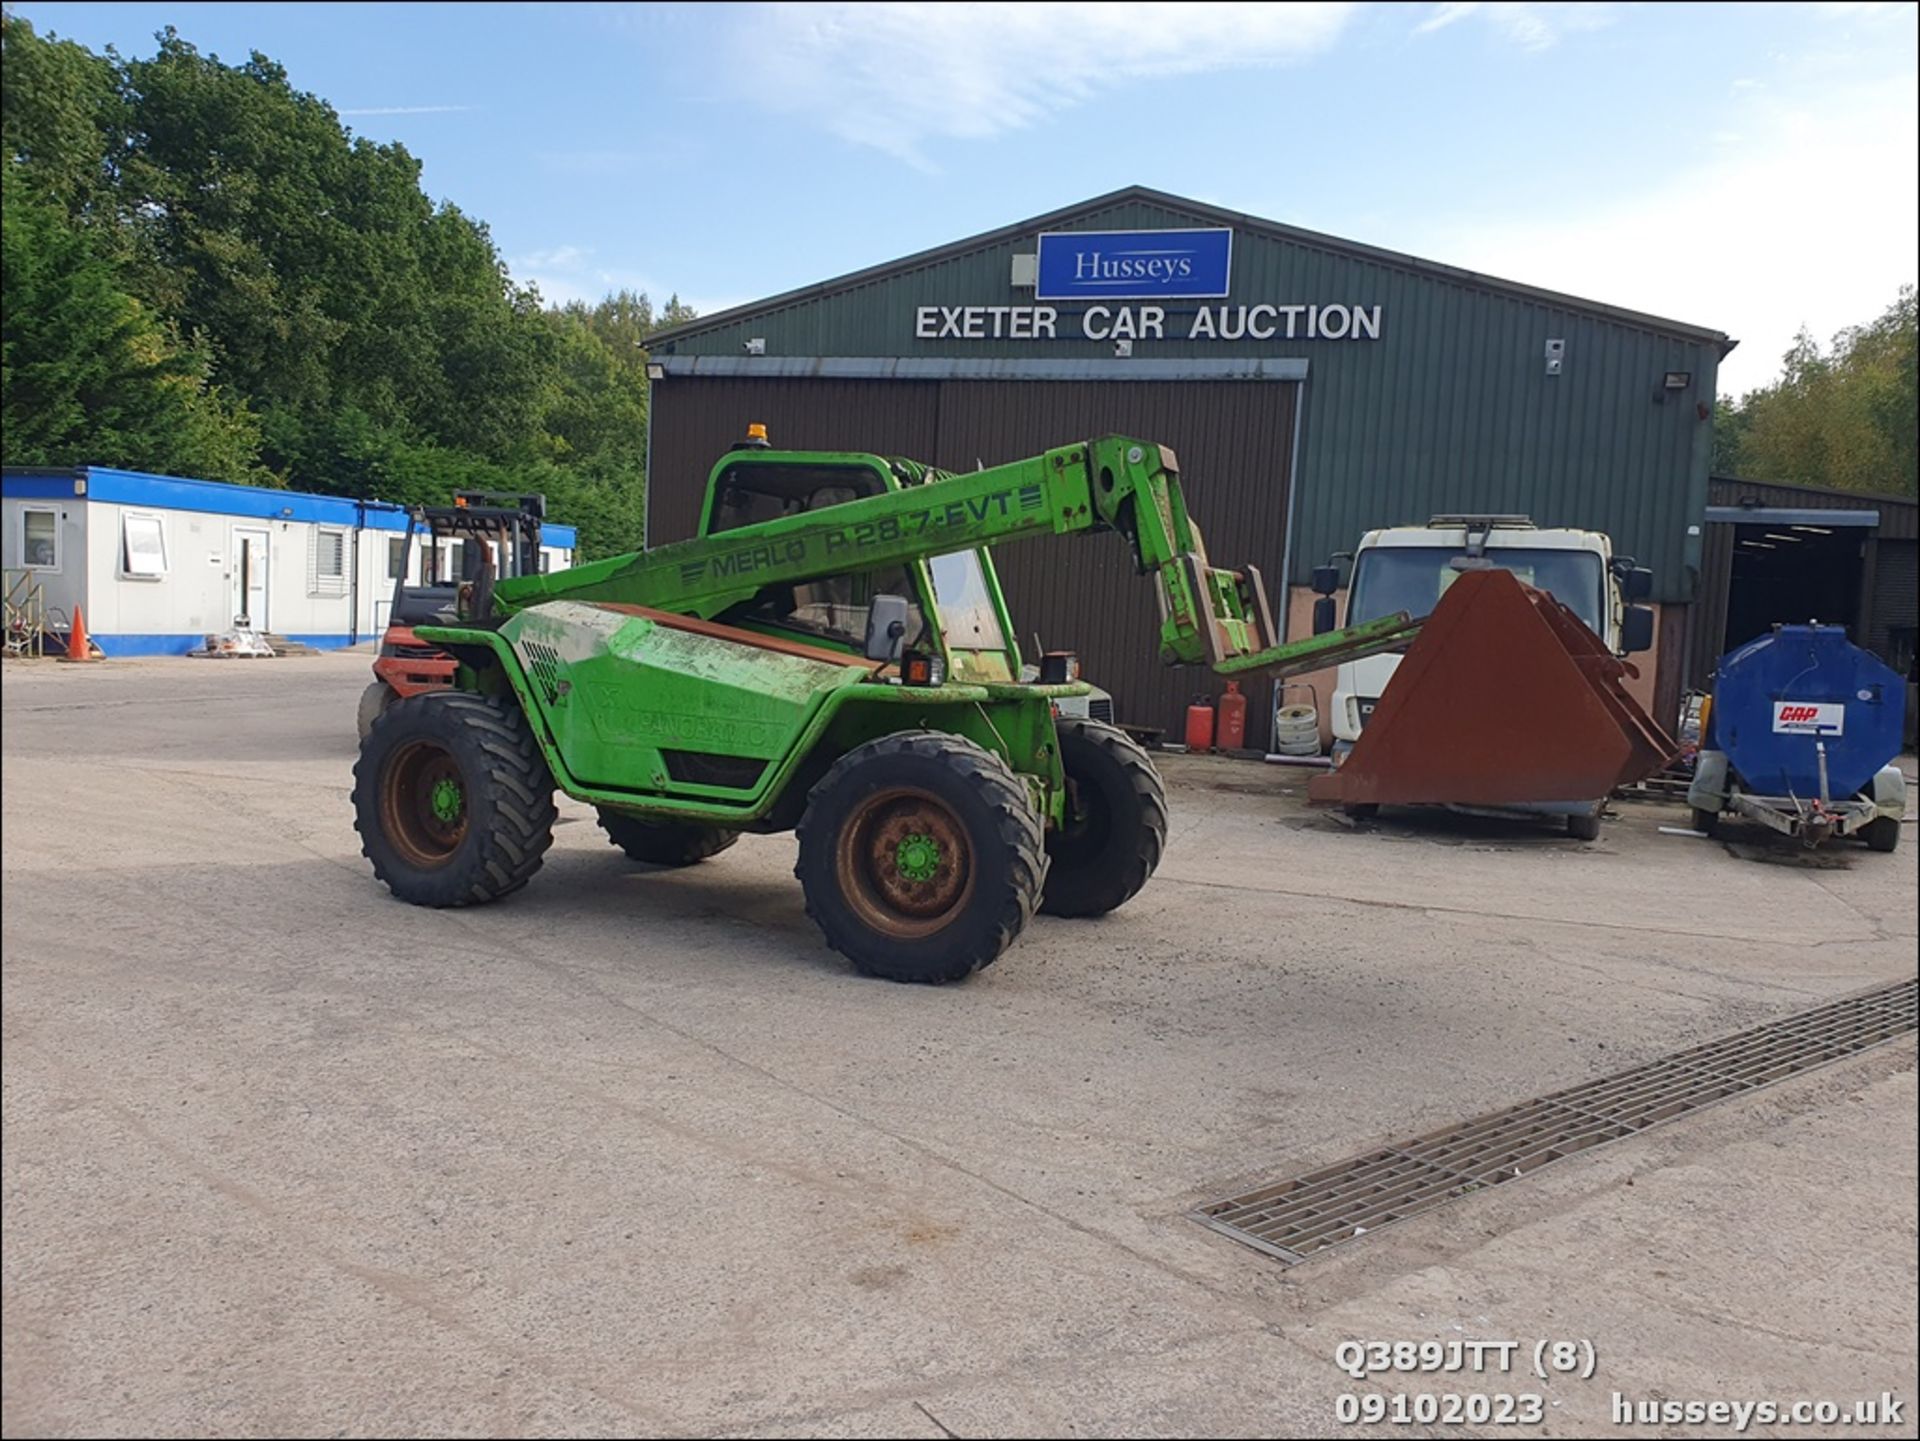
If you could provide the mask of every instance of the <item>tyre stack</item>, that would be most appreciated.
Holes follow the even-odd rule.
[[[1317,706],[1310,704],[1293,704],[1277,708],[1274,717],[1273,753],[1284,756],[1300,757],[1317,756],[1322,752]]]

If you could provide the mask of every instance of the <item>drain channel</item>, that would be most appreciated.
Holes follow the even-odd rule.
[[[1581,1151],[1639,1133],[1735,1095],[1744,1094],[1914,1032],[1920,1019],[1920,981],[1910,979],[1877,988],[1420,1137],[1398,1142],[1341,1163],[1203,1206],[1193,1219],[1278,1259],[1294,1264],[1328,1247],[1513,1179]]]

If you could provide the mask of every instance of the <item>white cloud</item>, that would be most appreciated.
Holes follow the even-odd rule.
[[[416,106],[392,106],[351,108],[338,111],[341,117],[399,116],[467,112],[479,108],[471,105],[420,105]]]
[[[925,166],[926,141],[986,139],[1031,125],[1045,116],[1140,78],[1289,63],[1321,53],[1336,41],[1355,7],[1348,4],[1247,5],[1207,3],[1066,4],[1028,0],[1024,3],[939,4],[835,3],[751,6],[732,21],[728,73],[743,99],[808,120],[842,139]]]
[[[657,308],[663,307],[674,291],[652,278],[630,268],[593,264],[594,250],[576,245],[561,245],[508,258],[508,270],[518,284],[536,286],[546,305],[563,305],[578,301],[593,305],[611,293],[626,289],[647,294]],[[700,297],[681,295],[681,299],[703,316],[744,303],[749,297],[736,296]]]
[[[1894,300],[1898,286],[1915,281],[1920,212],[1920,91],[1911,79],[1819,95],[1805,103],[1759,102],[1739,119],[1747,142],[1711,153],[1641,193],[1542,221],[1526,216],[1486,218],[1430,232],[1419,241],[1420,252],[1487,273],[1727,331],[1742,342],[1721,366],[1721,390],[1738,394],[1772,380],[1796,331],[1804,324],[1824,343],[1837,330],[1872,319]]]
[[[1618,6],[1605,3],[1540,4],[1532,3],[1478,3],[1474,0],[1452,0],[1435,6],[1432,14],[1415,28],[1414,34],[1431,33],[1472,17],[1483,20],[1510,42],[1529,50],[1544,50],[1556,44],[1565,33],[1596,30],[1614,22]]]
[[[536,270],[558,270],[571,271],[580,269],[592,253],[590,249],[572,245],[564,245],[549,249],[532,251],[511,262],[516,267],[522,266]]]

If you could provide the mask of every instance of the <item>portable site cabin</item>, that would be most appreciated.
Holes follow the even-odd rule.
[[[183,654],[242,618],[258,633],[272,632],[317,649],[340,648],[378,637],[385,626],[395,580],[404,558],[407,510],[399,505],[87,466],[61,469],[7,467],[0,477],[0,525],[8,594],[36,583],[42,591],[50,630],[66,632],[77,604],[89,633],[108,656]],[[573,526],[543,526],[542,569],[569,567],[578,537]],[[442,571],[458,574],[458,555],[443,560]],[[420,558],[416,552],[408,579],[419,581]]]

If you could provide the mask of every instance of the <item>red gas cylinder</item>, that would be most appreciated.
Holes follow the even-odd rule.
[[[1212,748],[1215,716],[1211,697],[1196,696],[1186,712],[1186,745],[1190,752],[1205,752]]]
[[[1247,699],[1239,691],[1237,682],[1229,680],[1226,684],[1226,694],[1218,701],[1218,719],[1217,734],[1219,747],[1223,750],[1237,750],[1244,747],[1245,739]]]

